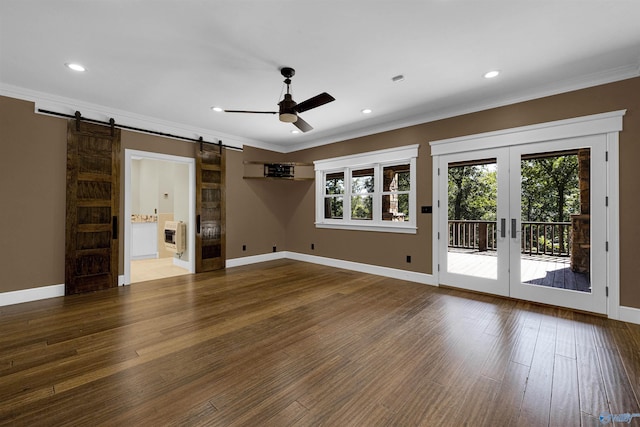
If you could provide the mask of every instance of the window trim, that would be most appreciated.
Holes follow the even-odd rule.
[[[415,234],[417,233],[416,218],[417,213],[416,198],[416,167],[419,144],[412,145],[345,156],[314,161],[314,167],[316,178],[316,203],[315,224],[316,228],[323,228]],[[409,203],[410,210],[409,221],[404,222],[382,221],[381,216],[381,208],[382,196],[389,192],[383,192],[382,169],[387,166],[399,165],[407,162],[410,166],[410,178]],[[374,189],[373,210],[374,215],[373,220],[351,219],[351,182],[353,170],[360,170],[367,168],[374,168]],[[339,172],[344,173],[345,185],[345,192],[343,196],[343,218],[339,219],[324,218],[325,184],[325,175]]]

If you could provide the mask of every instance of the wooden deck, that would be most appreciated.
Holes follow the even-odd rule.
[[[521,255],[521,275],[522,283],[532,284],[585,292],[590,292],[590,282],[587,274],[573,272],[570,267],[570,261],[568,257],[533,256]],[[448,272],[495,279],[497,275],[497,259],[495,251],[480,252],[476,251],[459,249],[450,249],[448,255]]]

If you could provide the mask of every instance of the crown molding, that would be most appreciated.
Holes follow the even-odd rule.
[[[283,147],[286,153],[312,148],[333,143],[362,137],[435,121],[519,103],[532,100],[588,88],[633,78],[640,77],[640,57],[638,63],[616,68],[599,73],[592,74],[575,79],[553,82],[547,85],[520,92],[511,96],[495,98],[485,102],[479,102],[438,110],[434,112],[424,112],[395,120],[391,120],[373,125],[343,132],[337,135],[330,136],[299,144],[294,147]]]
[[[225,144],[240,148],[245,145],[280,153],[289,153],[371,135],[490,109],[610,83],[640,76],[640,57],[637,63],[585,76],[575,79],[559,81],[527,90],[505,97],[497,97],[491,100],[431,111],[424,111],[405,117],[373,123],[370,121],[357,128],[347,128],[324,137],[319,137],[307,142],[300,142],[293,145],[282,145],[246,138],[236,135],[227,134],[210,129],[199,128],[116,109],[15,86],[0,83],[0,95],[31,101],[35,103],[35,113],[39,108],[65,114],[72,114],[80,110],[83,116],[91,119],[107,121],[112,117],[119,124],[183,136],[196,139],[202,136],[206,140],[223,140]]]
[[[74,115],[76,111],[80,111],[83,117],[95,120],[106,121],[113,118],[117,124],[190,138],[197,139],[201,136],[204,140],[217,141],[222,140],[225,145],[240,148],[246,145],[273,150],[279,146],[220,132],[214,130],[188,126],[178,123],[138,114],[127,111],[104,106],[11,85],[0,83],[0,95],[33,102],[35,106],[33,111],[37,114],[49,115],[37,110],[44,110],[51,111],[56,113]]]

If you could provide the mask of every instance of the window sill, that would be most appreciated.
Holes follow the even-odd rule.
[[[329,223],[315,223],[316,228],[349,230],[362,231],[387,232],[388,233],[413,234],[417,234],[417,226],[396,226],[374,225],[373,224],[365,225],[351,223],[347,224]]]

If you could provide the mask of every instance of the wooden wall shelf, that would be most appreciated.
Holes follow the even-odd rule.
[[[279,162],[257,161],[244,161],[244,179],[280,180],[289,181],[311,181],[315,179],[313,165],[312,163],[294,162]]]

